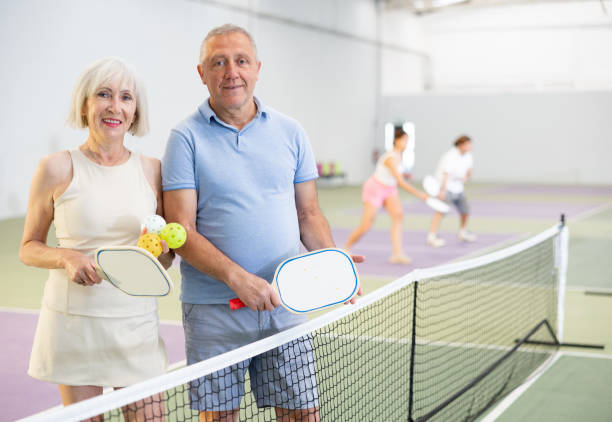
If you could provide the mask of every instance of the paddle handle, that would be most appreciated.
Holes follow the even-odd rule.
[[[109,281],[105,273],[96,265],[95,269],[97,274],[102,279]]]
[[[229,304],[230,308],[232,311],[235,310],[242,308],[246,306],[239,298],[229,299]]]

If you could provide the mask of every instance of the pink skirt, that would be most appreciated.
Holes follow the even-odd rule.
[[[392,186],[386,185],[380,182],[372,176],[364,183],[362,193],[362,201],[367,202],[379,208],[383,205],[385,200],[390,197],[398,194],[397,186]]]

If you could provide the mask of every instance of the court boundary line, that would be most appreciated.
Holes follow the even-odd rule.
[[[39,315],[40,313],[40,309],[25,308],[17,307],[10,307],[0,306],[0,312],[11,312],[15,313],[24,314]]]
[[[545,373],[550,369],[555,362],[561,357],[561,353],[557,351],[551,359],[547,359],[533,374],[534,374],[531,378],[521,384],[511,392],[489,412],[486,415],[480,422],[493,422],[500,416],[540,378]]]
[[[585,358],[600,359],[605,359],[612,360],[612,354],[604,353],[581,352],[575,351],[561,351],[559,352],[562,356],[577,357]]]
[[[504,247],[506,244],[511,245],[515,243],[529,238],[532,234],[528,232],[517,234],[517,235],[507,240],[496,243],[498,244],[491,245],[459,257],[447,262],[453,263],[488,253]],[[603,212],[612,207],[612,202],[606,202],[587,210],[573,217],[568,218],[568,222],[578,222]]]
[[[478,249],[474,251],[445,262],[446,263],[455,263],[467,259],[469,259],[484,255],[495,251],[510,245],[513,245],[529,238],[533,235],[527,232],[516,234],[508,239],[504,240],[488,246]]]
[[[540,371],[533,377],[516,388],[488,413],[480,422],[493,422],[499,417],[513,404],[543,375],[562,357],[566,356],[571,357],[575,357],[595,359],[603,359],[612,360],[612,355],[608,354],[603,354],[584,352],[562,351],[558,351],[550,362],[546,362],[536,371]]]
[[[34,315],[40,315],[40,309],[25,308],[19,307],[12,307],[0,306],[0,312],[11,313],[23,314]],[[182,326],[182,321],[178,320],[158,319],[159,323],[174,326]]]
[[[594,292],[607,293],[612,293],[612,288],[606,287],[602,287],[580,286],[573,286],[567,288],[567,291],[570,291],[580,293]]]
[[[591,209],[585,211],[567,219],[568,223],[573,223],[581,221],[603,212],[612,207],[612,202],[605,202]]]

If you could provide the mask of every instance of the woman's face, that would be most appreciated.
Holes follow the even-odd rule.
[[[394,146],[395,148],[401,150],[399,151],[404,151],[406,148],[408,140],[408,136],[409,135],[405,134],[398,138],[396,138]]]
[[[136,99],[134,88],[130,85],[126,85],[119,81],[108,81],[99,86],[90,97],[88,97],[83,108],[83,114],[86,118],[90,133],[95,139],[104,140],[123,139],[135,119],[136,111]]]

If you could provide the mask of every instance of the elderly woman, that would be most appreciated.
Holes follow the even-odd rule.
[[[101,394],[104,386],[123,387],[163,373],[167,365],[165,346],[159,334],[156,299],[128,296],[101,279],[96,272],[93,253],[101,245],[136,245],[140,232],[140,222],[148,215],[162,213],[160,160],[141,155],[127,149],[124,143],[126,132],[142,137],[148,130],[147,105],[142,83],[132,68],[118,58],[107,58],[95,62],[82,73],[74,90],[69,122],[75,128],[88,128],[88,136],[84,143],[74,150],[54,153],[43,158],[38,165],[32,181],[20,254],[21,260],[27,265],[49,269],[28,372],[34,378],[58,384],[62,402],[67,405]],[[152,397],[123,409],[129,420],[144,416],[162,418],[163,407],[159,397]],[[51,222],[54,222],[58,246],[47,246],[46,241]],[[166,267],[171,264],[172,254],[164,243],[164,252],[159,259]]]

